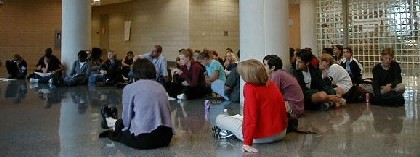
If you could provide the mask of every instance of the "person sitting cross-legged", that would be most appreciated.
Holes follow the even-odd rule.
[[[234,134],[238,139],[243,140],[242,150],[248,152],[259,152],[256,148],[252,147],[252,143],[269,143],[281,140],[285,137],[288,123],[288,120],[285,103],[283,96],[276,84],[269,80],[267,73],[263,64],[255,59],[239,62],[237,69],[240,75],[245,82],[243,93],[244,95],[244,103],[243,116],[230,116],[225,113],[219,114],[216,118],[216,125],[212,129],[214,135],[219,135],[220,131],[224,131],[226,130]]]
[[[118,114],[115,108],[109,108],[106,106],[102,108],[101,112],[105,126],[103,126],[104,129],[109,128],[109,130],[100,134],[100,137],[109,136],[110,139],[136,149],[151,149],[168,146],[170,143],[174,133],[172,125],[168,97],[163,86],[156,81],[156,71],[152,62],[146,59],[137,59],[133,64],[133,70],[134,82],[125,86],[123,90],[122,101],[123,108],[122,115],[122,119],[115,119]]]
[[[405,91],[405,86],[402,82],[401,69],[398,63],[393,60],[394,56],[394,51],[390,48],[385,48],[381,54],[381,62],[374,66],[372,70],[373,76],[372,85],[375,99],[374,103],[381,104],[385,104],[392,103],[393,100],[396,103],[401,103],[396,105],[403,105],[404,99],[402,95]],[[389,105],[394,105],[393,103]]]
[[[311,64],[312,54],[304,49],[300,49],[296,54],[296,63],[291,70],[292,75],[296,78],[301,87],[304,94],[304,99],[305,109],[312,109],[310,110],[321,109],[326,110],[331,108],[335,105],[340,106],[344,103],[342,101],[343,99],[339,96],[337,96],[335,90],[330,86],[326,85],[322,79],[322,74],[320,70],[316,68]]]
[[[87,83],[88,78],[90,74],[90,65],[88,61],[87,60],[88,55],[85,50],[81,50],[78,54],[78,60],[74,61],[72,68],[70,72],[70,75],[65,77],[64,80],[64,84],[68,86],[78,85],[79,84],[83,84]]]
[[[301,117],[304,113],[304,96],[301,88],[298,82],[295,77],[286,71],[282,70],[282,66],[283,66],[281,58],[275,55],[266,55],[263,60],[264,65],[270,77],[270,80],[274,82],[281,91],[284,97],[286,106],[287,107],[287,111],[293,118],[297,118]]]

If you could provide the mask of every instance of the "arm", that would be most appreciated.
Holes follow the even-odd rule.
[[[191,80],[187,78],[189,77],[187,75],[186,80],[189,85],[189,86],[194,87],[198,86],[199,77],[201,76],[200,73],[202,73],[202,68],[198,66],[196,65],[198,64],[193,64],[195,65],[191,67],[192,69],[192,76]],[[182,72],[185,73],[187,72]]]
[[[72,76],[76,74],[76,71],[75,70],[78,63],[76,62],[78,61],[74,61],[70,72],[69,76]]]
[[[398,63],[396,62],[394,62],[394,69],[395,67],[394,72],[395,72],[394,75],[395,77],[393,82],[391,82],[391,87],[394,88],[398,85],[396,84],[402,83],[401,69]]]
[[[159,58],[161,59],[161,65],[160,69],[163,77],[164,77],[166,83],[167,82],[169,81],[168,75],[167,62],[167,61],[164,57]]]
[[[252,146],[254,134],[257,129],[257,115],[258,117],[257,108],[257,102],[256,98],[255,93],[256,92],[254,88],[248,84],[249,85],[245,85],[244,90],[244,95],[245,99],[244,103],[243,128],[242,126],[243,133],[244,145]]]
[[[125,88],[123,89],[122,102],[123,106],[122,117],[123,123],[125,128],[128,128],[130,126],[132,114],[133,112],[133,105],[134,95],[132,95],[132,91],[129,91],[129,88]]]
[[[380,71],[377,66],[375,66],[372,71],[373,75],[372,85],[374,94],[376,96],[380,96],[381,92],[380,94],[380,81],[379,83],[380,76],[380,74],[381,76]]]

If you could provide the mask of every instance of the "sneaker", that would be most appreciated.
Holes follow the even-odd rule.
[[[212,136],[216,138],[217,139],[231,139],[236,138],[232,132],[228,130],[221,129],[217,126],[214,126],[211,128],[212,132]]]
[[[30,78],[29,82],[32,83],[38,83],[38,79]]]
[[[217,126],[213,126],[211,129],[212,133],[212,136],[217,139],[220,139],[220,133],[221,129]]]
[[[181,100],[185,100],[185,95],[183,94],[181,94],[177,96],[177,99]]]
[[[101,110],[101,114],[102,118],[101,127],[104,129],[109,129],[109,127],[108,127],[106,118],[112,117],[110,118],[118,119],[118,112],[116,107],[108,107],[107,105],[103,105],[105,106],[102,106]]]
[[[52,84],[53,82],[53,78],[52,78],[48,80],[48,83]]]
[[[170,100],[175,100],[177,99],[169,96],[168,95],[168,100],[172,101]]]
[[[334,103],[328,102],[324,103],[322,103],[321,106],[321,110],[323,111],[327,111],[333,108],[335,108],[335,107]]]

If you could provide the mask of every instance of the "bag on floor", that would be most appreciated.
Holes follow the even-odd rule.
[[[344,97],[345,98],[347,103],[360,103],[365,101],[365,95],[366,91],[362,88],[357,85],[354,86],[353,85]]]

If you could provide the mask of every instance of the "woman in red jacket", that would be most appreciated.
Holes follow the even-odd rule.
[[[250,59],[252,60],[242,61],[238,66],[238,71],[245,83],[243,92],[245,100],[244,101],[243,117],[239,116],[229,116],[225,114],[221,114],[216,117],[216,125],[221,129],[231,131],[238,139],[243,140],[243,145],[242,147],[243,151],[252,152],[259,152],[256,148],[252,147],[252,143],[270,143],[283,139],[286,133],[288,120],[286,111],[284,98],[276,84],[269,80],[267,73],[263,64],[255,59]]]

